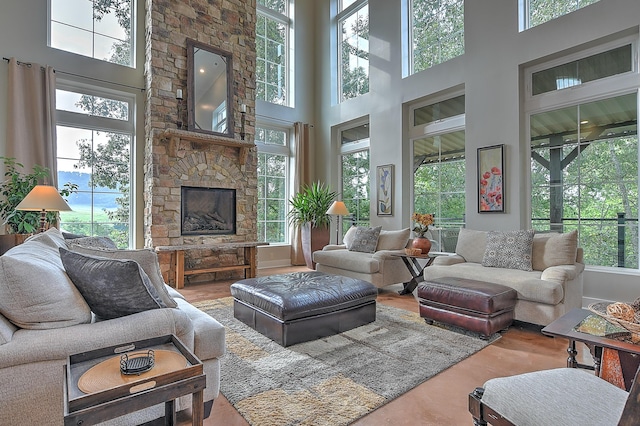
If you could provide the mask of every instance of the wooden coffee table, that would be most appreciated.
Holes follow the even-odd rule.
[[[608,349],[618,352],[621,358],[627,356],[637,359],[640,354],[640,345],[624,341],[582,332],[575,330],[577,326],[590,315],[597,315],[586,309],[573,309],[547,326],[542,329],[542,333],[547,335],[567,338],[569,341],[567,367],[574,368],[584,368],[594,370],[596,375],[603,376],[601,370],[603,351]],[[583,342],[589,347],[594,360],[593,366],[578,363],[576,356],[578,353],[576,349],[576,342]],[[637,365],[628,368],[635,372]]]
[[[159,404],[165,402],[165,425],[174,425],[176,421],[175,410],[175,398],[192,393],[192,425],[202,425],[204,419],[203,392],[206,385],[206,377],[203,371],[203,365],[179,339],[172,335],[159,337],[96,350],[69,356],[65,369],[64,392],[64,426],[79,425],[85,426],[95,424]],[[121,375],[119,361],[122,353],[132,354],[152,349],[157,353],[155,366],[150,370],[137,376]]]

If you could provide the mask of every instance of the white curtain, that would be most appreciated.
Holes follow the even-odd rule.
[[[18,62],[14,57],[9,60],[8,85],[8,98],[7,105],[8,111],[6,156],[16,158],[17,162],[24,164],[24,173],[31,173],[34,165],[46,166],[50,171],[50,178],[48,184],[57,185],[56,148],[55,90],[56,86],[55,70],[51,67],[44,67],[38,64]]]
[[[311,184],[310,178],[309,143],[309,138],[310,128],[309,124],[304,124],[297,121],[294,125],[294,142],[295,170],[293,178],[293,185],[295,192],[299,191],[302,186]],[[290,226],[291,244],[291,261],[292,265],[305,265],[305,260],[302,250],[300,229],[295,226]]]

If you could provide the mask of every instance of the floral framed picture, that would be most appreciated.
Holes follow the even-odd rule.
[[[504,171],[504,144],[478,148],[477,153],[478,189],[478,213],[505,212]]]
[[[390,165],[377,166],[376,182],[377,186],[377,216],[392,216],[393,212],[392,206],[393,200],[393,182],[394,166],[390,164]]]

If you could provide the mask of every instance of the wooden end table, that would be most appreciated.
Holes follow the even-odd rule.
[[[445,254],[438,252],[431,252],[425,255],[411,255],[404,253],[393,253],[392,256],[401,257],[406,267],[413,277],[410,281],[403,283],[404,288],[398,292],[401,295],[411,294],[413,292],[420,282],[424,281],[424,270],[431,265],[436,257]],[[426,259],[427,261],[424,265],[420,265],[417,259]]]
[[[206,377],[203,371],[203,364],[173,334],[161,337],[90,351],[69,356],[64,374],[64,426],[86,426],[95,424],[159,404],[165,402],[165,425],[172,425],[176,424],[175,399],[184,395],[192,394],[192,425],[202,425],[204,420],[203,391],[206,386]],[[94,385],[99,389],[90,393],[85,393],[78,388],[79,381],[83,374],[102,363],[111,362],[114,357],[119,359],[121,354],[145,351],[149,349],[160,351],[170,351],[184,356],[184,365],[163,373],[158,365],[146,373],[141,374],[138,379],[134,377],[127,383],[115,385]],[[115,366],[119,372],[119,362]]]
[[[619,340],[582,332],[576,331],[576,327],[590,315],[597,315],[588,310],[576,308],[570,311],[547,326],[542,329],[542,333],[551,336],[556,336],[566,338],[569,340],[567,367],[572,368],[583,368],[594,370],[596,375],[602,376],[601,371],[603,350],[610,350],[617,351],[621,357],[628,356],[635,359],[640,363],[640,345],[635,344]],[[576,349],[576,342],[583,342],[589,347],[594,360],[594,366],[578,363],[576,356],[578,353]],[[635,374],[638,365],[636,362],[635,366],[630,367]]]

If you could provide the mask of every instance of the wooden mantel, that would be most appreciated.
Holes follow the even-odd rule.
[[[255,146],[255,144],[250,142],[241,142],[234,139],[226,138],[218,136],[178,129],[167,129],[160,132],[160,137],[165,138],[170,138],[169,155],[176,156],[179,143],[181,139],[199,143],[208,143],[223,146],[234,147],[239,149],[239,159],[240,165],[245,165],[249,150]]]

